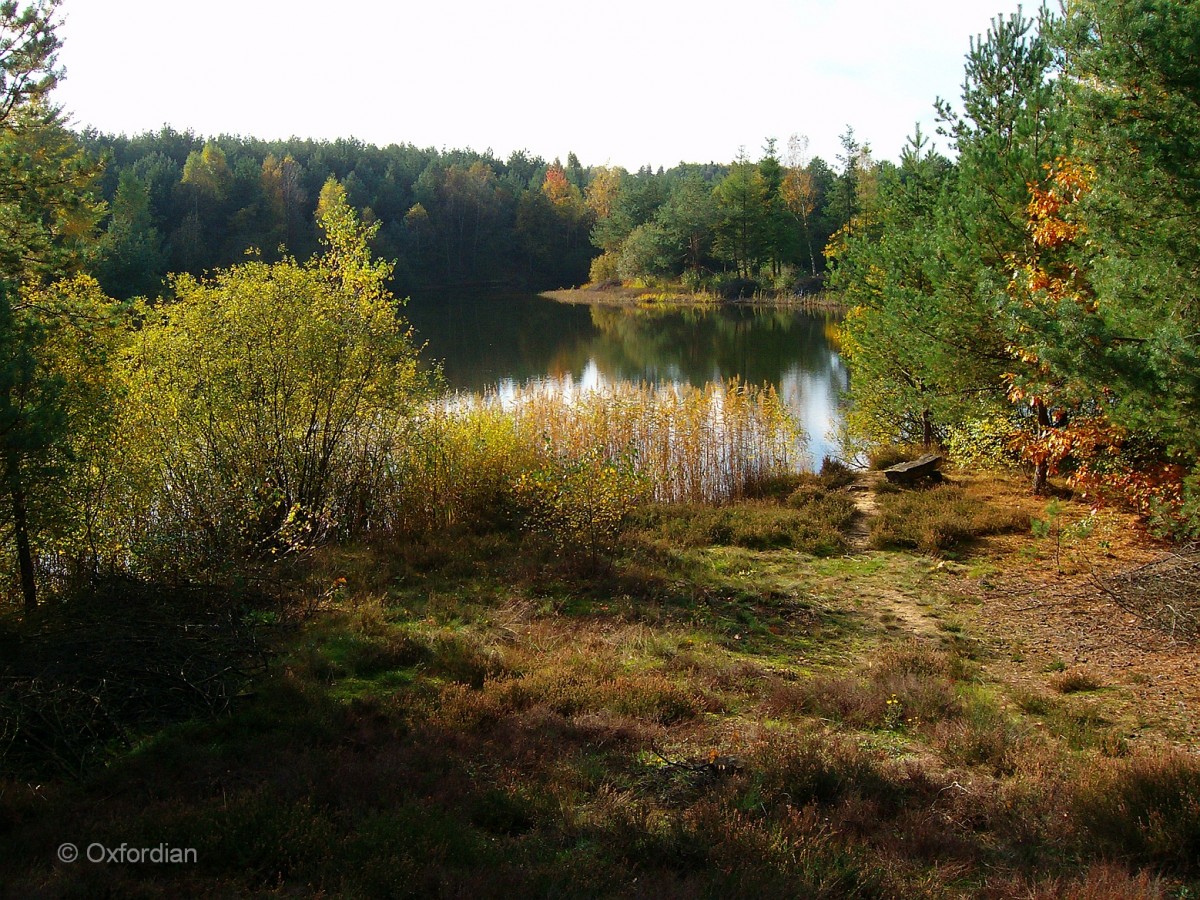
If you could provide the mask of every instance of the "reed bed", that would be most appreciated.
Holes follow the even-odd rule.
[[[506,411],[518,436],[540,445],[543,453],[572,459],[597,450],[608,458],[629,460],[635,471],[649,482],[651,495],[656,502],[725,502],[741,498],[754,483],[798,469],[803,448],[798,427],[773,387],[754,387],[736,379],[699,388],[683,385],[656,386],[644,383],[619,383],[581,390],[551,384],[525,388],[503,397],[491,392],[461,405],[461,409]]]

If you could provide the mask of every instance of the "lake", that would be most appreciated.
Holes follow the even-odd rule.
[[[709,308],[642,309],[565,304],[531,295],[479,295],[463,294],[413,296],[404,310],[427,360],[439,362],[451,390],[508,393],[517,387],[549,383],[586,388],[621,381],[701,385],[738,377],[751,384],[773,384],[795,416],[806,439],[809,464],[839,453],[838,430],[849,376],[834,339],[836,315],[748,306]]]

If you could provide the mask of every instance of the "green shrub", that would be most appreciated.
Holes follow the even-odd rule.
[[[907,444],[888,444],[872,448],[868,454],[868,462],[871,469],[876,470],[882,470],[903,462],[910,461],[917,458],[924,452],[923,448]]]
[[[122,520],[115,527],[146,569],[190,572],[303,548],[335,535],[362,533],[374,519],[384,460],[397,434],[407,434],[407,418],[428,395],[410,333],[387,286],[392,266],[371,260],[367,247],[378,226],[364,226],[345,202],[344,192],[332,180],[323,193],[318,221],[325,234],[326,252],[303,264],[287,258],[272,265],[255,259],[198,279],[182,274],[171,281],[172,302],[139,308],[144,320],[128,350],[122,431],[128,438],[120,491],[108,512]]]
[[[606,252],[592,260],[589,271],[589,283],[600,286],[619,283],[619,274],[618,269],[619,255],[611,251]]]
[[[702,273],[693,269],[688,269],[683,272],[680,278],[680,282],[683,288],[690,293],[694,294],[698,294],[702,292],[706,289],[706,285],[704,277]]]
[[[1030,526],[1030,516],[1022,511],[1000,508],[985,502],[962,488],[950,486],[939,486],[927,490],[880,494],[879,499],[879,514],[871,525],[871,544],[878,549],[890,548],[915,549],[925,553],[939,553],[985,535],[1026,531]]]
[[[952,458],[959,464],[973,469],[994,470],[1011,469],[1020,462],[1020,455],[1010,447],[1012,435],[1017,432],[1019,425],[1005,416],[993,415],[988,417],[969,419],[948,429],[946,448]]]
[[[554,457],[540,468],[520,475],[515,486],[516,501],[524,516],[525,527],[546,537],[560,555],[583,552],[592,567],[611,553],[631,511],[646,493],[646,480],[637,474],[629,457],[608,457],[598,450],[589,450],[578,458]]]

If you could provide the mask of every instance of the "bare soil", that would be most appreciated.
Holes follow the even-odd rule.
[[[929,574],[936,579],[938,601],[931,605],[926,597],[908,590],[880,588],[865,596],[880,618],[922,640],[952,637],[962,629],[981,645],[983,667],[1019,701],[1042,698],[1064,703],[1122,731],[1130,741],[1163,742],[1200,752],[1200,647],[1177,639],[1115,603],[1099,584],[1099,578],[1141,566],[1168,553],[1168,546],[1149,535],[1134,516],[1067,501],[1050,508],[1048,499],[1032,496],[1022,484],[988,481],[995,486],[995,501],[1026,508],[1033,516],[1048,521],[1047,535],[1016,534],[985,538],[957,560],[929,559]],[[875,488],[883,477],[869,472],[853,492],[861,514],[850,537],[855,554],[873,555],[869,542],[870,519],[877,513]],[[1096,689],[1074,692],[1071,679],[1092,682]]]

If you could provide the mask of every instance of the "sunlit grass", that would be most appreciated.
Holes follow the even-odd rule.
[[[926,553],[945,552],[983,536],[1029,529],[1029,515],[1023,511],[987,503],[985,490],[975,485],[964,487],[946,485],[923,490],[881,493],[879,499],[880,514],[871,525],[871,542],[873,547],[914,549]]]

